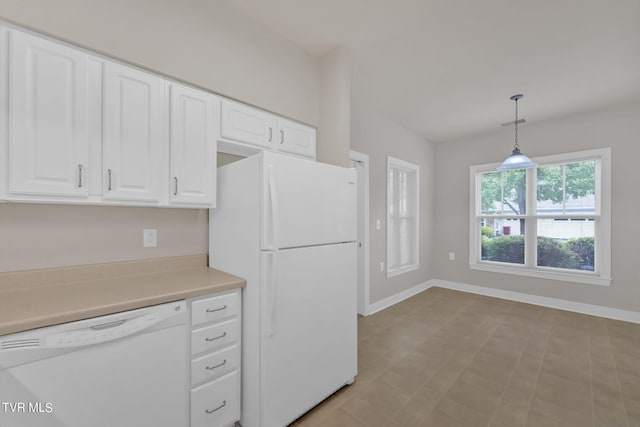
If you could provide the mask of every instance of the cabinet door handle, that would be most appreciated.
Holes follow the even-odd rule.
[[[225,365],[227,361],[225,358],[222,362],[216,365],[212,366],[206,366],[207,371],[208,370],[212,370],[216,369]]]
[[[273,131],[272,127],[267,128],[269,129],[269,136],[268,141],[271,142],[272,140],[273,135]]]
[[[178,178],[176,177],[174,177],[174,196],[177,196],[178,192]]]
[[[208,342],[216,341],[216,340],[224,338],[227,335],[225,331],[224,333],[216,337],[211,338],[207,337],[206,340]]]
[[[112,190],[112,171],[111,169],[107,169],[108,177],[108,186],[107,190],[110,191]]]
[[[224,400],[222,404],[216,408],[212,409],[207,409],[204,411],[208,414],[211,414],[221,409],[226,406],[226,400]]]
[[[280,144],[283,144],[284,142],[284,131],[282,130],[280,130],[280,134],[281,136],[280,140]]]
[[[83,166],[82,164],[78,164],[78,188],[82,188],[83,186]]]
[[[227,308],[227,305],[224,305],[223,307],[215,309],[207,309],[206,311],[207,313],[211,313],[219,311],[221,311]]]

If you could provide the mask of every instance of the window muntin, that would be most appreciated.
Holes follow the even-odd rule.
[[[470,268],[605,285],[610,284],[610,195],[602,190],[610,187],[610,148],[534,159],[542,166],[535,169],[503,172],[495,172],[496,164],[471,167],[472,213],[470,244]]]
[[[389,156],[387,170],[387,267],[386,272],[389,277],[419,268],[419,166],[415,164],[398,159]]]

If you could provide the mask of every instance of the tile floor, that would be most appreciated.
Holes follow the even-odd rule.
[[[504,427],[530,426],[625,427],[640,426],[640,325],[437,288],[431,289],[373,315],[359,319],[359,373],[354,384],[343,388],[297,421],[297,426],[415,426],[454,427],[477,426]]]

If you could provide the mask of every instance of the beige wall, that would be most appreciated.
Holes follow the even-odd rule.
[[[0,0],[0,18],[200,86],[213,91],[303,122],[317,126],[319,118],[319,69],[318,60],[283,38],[233,11],[221,0],[195,0],[187,2],[168,0]],[[5,271],[200,253],[207,253],[208,222],[205,210],[40,205],[20,204],[0,204],[0,271]],[[156,249],[142,248],[142,228],[158,228],[159,242]]]
[[[607,287],[548,280],[470,270],[468,264],[469,240],[469,166],[501,161],[510,153],[513,142],[513,129],[505,129],[494,133],[437,145],[435,174],[437,178],[435,197],[436,213],[435,219],[436,227],[432,277],[440,279],[592,304],[636,311],[640,310],[640,274],[635,256],[640,235],[638,185],[640,181],[637,176],[640,147],[638,140],[640,133],[640,104],[632,105],[535,124],[525,124],[520,130],[521,149],[529,156],[541,156],[604,147],[612,147],[612,284]],[[448,252],[456,252],[456,261],[448,261]]]
[[[345,48],[337,48],[320,58],[320,85],[321,89],[320,108],[320,126],[318,130],[317,159],[322,162],[347,167],[349,163],[351,90],[349,55]]]
[[[432,144],[395,123],[374,113],[367,111],[366,106],[353,103],[351,114],[351,148],[355,150],[369,155],[370,165],[369,190],[370,218],[370,303],[372,304],[411,288],[432,278],[432,251],[434,215],[434,150]],[[379,263],[386,260],[386,172],[388,155],[418,164],[420,168],[420,269],[390,278],[379,269]],[[381,231],[376,231],[376,220],[381,220]]]
[[[72,265],[208,253],[208,211],[200,209],[185,209],[91,206],[77,206],[18,204],[0,204],[0,271],[9,271]],[[156,248],[143,248],[142,231],[145,227],[158,229],[158,244]]]

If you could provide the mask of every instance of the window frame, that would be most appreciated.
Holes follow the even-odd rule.
[[[481,209],[481,173],[495,172],[500,163],[470,166],[469,265],[470,269],[492,272],[604,286],[610,286],[611,280],[611,148],[596,149],[532,158],[533,161],[541,166],[545,166],[596,160],[595,185],[595,214],[572,215],[579,218],[594,218],[595,237],[594,260],[594,271],[583,271],[541,266],[536,266],[537,248],[537,220],[545,218],[558,218],[558,215],[537,214],[537,188],[536,184],[537,168],[526,170],[526,186],[527,212],[523,215],[483,215]],[[525,218],[525,257],[524,264],[513,264],[481,260],[481,243],[480,222],[482,218]],[[563,213],[562,218],[572,217]]]
[[[419,254],[420,244],[420,224],[419,220],[420,206],[420,166],[416,164],[396,158],[391,156],[387,156],[387,173],[386,222],[386,267],[385,272],[387,278],[392,277],[412,271],[420,269],[420,258]],[[415,191],[413,191],[414,201],[412,204],[413,208],[413,216],[415,219],[415,235],[413,247],[414,259],[415,263],[404,265],[398,268],[390,268],[389,260],[392,259],[392,252],[395,248],[391,245],[390,226],[391,219],[389,206],[393,202],[390,190],[390,173],[392,169],[398,169],[413,173],[415,174]]]

